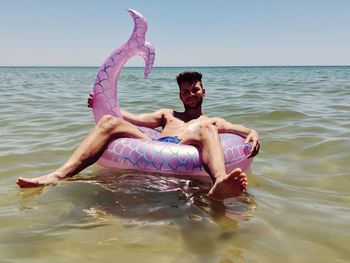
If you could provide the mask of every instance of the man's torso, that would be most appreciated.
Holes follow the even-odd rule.
[[[163,136],[176,136],[180,135],[184,132],[190,130],[195,129],[198,125],[204,121],[209,121],[212,119],[204,115],[199,116],[198,118],[192,118],[188,116],[183,113],[176,112],[171,110],[166,110],[164,113],[164,124],[163,130],[162,130],[160,135]]]

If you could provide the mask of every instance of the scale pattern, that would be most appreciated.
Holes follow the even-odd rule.
[[[144,59],[145,65],[144,77],[147,78],[153,66],[155,57],[155,52],[152,44],[145,40],[145,36],[147,29],[147,22],[143,16],[135,10],[129,9],[128,11],[134,19],[134,30],[128,41],[115,50],[105,61],[101,66],[97,75],[94,85],[94,103],[93,108],[95,120],[97,123],[102,116],[107,114],[115,116],[121,117],[118,101],[117,90],[117,83],[121,70],[127,61],[133,56],[138,55]]]
[[[106,166],[110,166],[127,169],[132,169],[159,173],[176,174],[207,175],[202,165],[199,152],[196,147],[189,145],[179,145],[170,143],[127,138],[120,138],[111,143],[102,157]],[[234,134],[220,134],[224,153],[226,171],[230,171],[238,166],[243,170],[248,169],[253,159],[247,159],[251,150],[250,144],[245,144],[243,138]]]

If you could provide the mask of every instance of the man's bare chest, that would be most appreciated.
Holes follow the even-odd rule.
[[[198,118],[190,120],[183,120],[173,116],[169,116],[166,120],[165,127],[169,128],[173,128],[182,129],[193,125],[193,124],[201,122],[209,119],[208,117],[204,116],[202,116]]]

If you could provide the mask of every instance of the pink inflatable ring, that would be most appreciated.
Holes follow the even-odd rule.
[[[139,171],[168,174],[181,174],[195,176],[202,176],[209,177],[202,165],[200,155],[196,147],[189,145],[180,145],[166,142],[150,141],[139,139],[123,138],[119,138],[109,144],[106,150],[98,162],[104,166],[125,169],[133,169]],[[155,55],[154,48],[149,42],[145,41],[145,36],[147,29],[147,23],[144,17],[139,13],[130,9],[128,11],[134,19],[134,30],[129,40],[111,54],[101,66],[97,75],[94,86],[94,100],[93,111],[96,124],[104,115],[111,115],[122,118],[119,106],[117,92],[117,84],[120,73],[124,65],[132,56],[139,55],[144,59],[145,63],[144,77],[147,78],[153,66]],[[224,153],[226,171],[228,172],[235,168],[239,167],[244,171],[248,169],[252,162],[252,158],[248,158],[251,151],[251,145],[245,143],[243,138],[234,134],[220,134],[221,141]],[[159,138],[159,131],[143,127],[138,127],[145,133],[153,139]]]

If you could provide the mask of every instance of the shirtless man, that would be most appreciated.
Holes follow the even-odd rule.
[[[151,140],[148,136],[141,132],[135,125],[153,128],[162,127],[161,136],[174,143],[196,145],[200,150],[204,168],[211,177],[213,181],[213,185],[208,194],[209,197],[217,200],[222,200],[226,198],[238,196],[247,190],[247,176],[238,168],[226,175],[224,163],[224,156],[219,137],[219,133],[235,133],[246,137],[246,143],[252,142],[252,151],[250,157],[254,157],[259,151],[260,146],[258,133],[256,131],[237,124],[232,124],[221,118],[211,118],[202,114],[202,104],[205,94],[205,90],[202,84],[202,73],[191,71],[187,71],[177,75],[177,82],[180,89],[179,96],[184,105],[185,112],[177,112],[170,109],[161,109],[152,113],[136,115],[122,110],[123,119],[107,115],[101,118],[95,127],[65,163],[55,171],[47,175],[33,178],[18,178],[17,183],[20,187],[33,187],[49,185],[55,185],[59,181],[73,176],[97,161],[103,153],[111,141],[121,137],[140,138],[140,139]],[[91,108],[93,102],[93,94],[91,94],[88,102]]]

